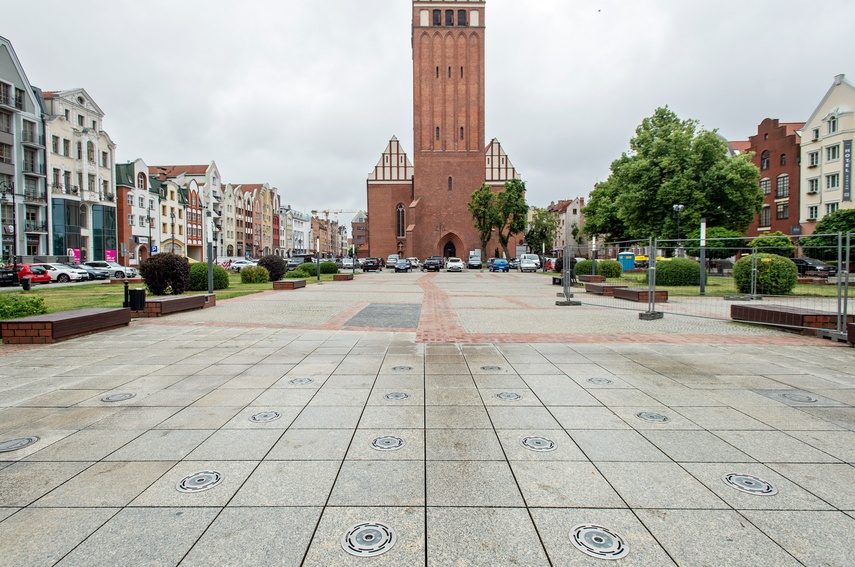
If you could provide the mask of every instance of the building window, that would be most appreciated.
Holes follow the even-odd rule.
[[[820,162],[820,151],[815,151],[808,154],[809,160],[809,167],[817,167]]]
[[[458,10],[458,26],[467,26],[467,14],[466,10]]]
[[[789,179],[788,175],[782,175],[777,178],[776,198],[785,198],[789,196]]]
[[[95,161],[95,153],[94,144],[91,142],[87,142],[87,158],[89,162],[94,163]]]
[[[109,168],[108,160],[108,156],[107,152],[101,152],[101,166],[105,168]]]
[[[786,154],[784,154],[782,153],[780,157],[780,165],[782,166],[786,166]]]
[[[438,127],[436,127],[435,133],[435,137],[437,141],[440,140],[440,128]]]
[[[770,153],[767,149],[761,153],[761,170],[768,170],[770,166]]]
[[[461,66],[460,69],[460,78],[463,79],[464,77],[464,67]]]
[[[769,227],[771,224],[771,210],[769,206],[763,207],[759,216],[759,227]]]
[[[51,147],[52,151],[55,155],[59,153],[59,137],[54,135],[51,140]]]
[[[67,109],[65,109],[64,112],[64,117],[66,121],[70,121],[70,111]]]
[[[460,127],[460,140],[464,140],[464,127]]]
[[[817,141],[819,139],[820,135],[820,129],[818,128],[816,128],[812,130],[812,139],[813,141]]]
[[[141,172],[141,173],[138,174],[137,179],[137,188],[145,190],[146,188],[147,182],[145,174]]]
[[[132,207],[134,202],[133,199],[133,195],[130,193],[128,193],[127,200],[127,204]]]
[[[837,117],[835,116],[831,116],[828,120],[828,133],[831,134],[836,133],[838,129],[838,124]]]
[[[818,215],[819,207],[818,205],[813,205],[808,207],[808,218],[809,220],[813,220],[817,219]]]
[[[13,148],[11,145],[0,143],[0,162],[7,163],[13,163]]]
[[[0,112],[0,130],[7,133],[11,133],[11,123],[12,123],[10,114],[4,112]]]
[[[82,127],[84,124],[84,119],[83,115],[78,115],[77,117],[78,121],[78,125]]]
[[[127,221],[129,226],[133,226],[134,224],[134,217],[131,213],[130,215],[129,213]]]
[[[96,189],[96,180],[94,175],[89,175],[88,178],[88,190],[94,192]]]
[[[445,15],[445,25],[448,26],[454,26],[454,11],[452,10],[446,10]]]
[[[448,191],[452,191],[453,189],[453,179],[450,175],[448,178]]]
[[[433,10],[433,25],[436,26],[441,26],[442,24],[442,14],[441,10]]]
[[[139,216],[138,217],[138,222],[139,226],[144,227],[146,224],[145,220],[147,218],[141,215]]]
[[[785,203],[778,203],[777,206],[776,216],[777,220],[783,220],[789,218],[789,213],[788,211],[789,207],[788,203],[784,202]]]
[[[82,146],[82,142],[78,141],[77,144],[77,159],[82,160],[83,158]]]
[[[761,179],[759,183],[759,185],[764,195],[767,195],[771,193],[771,180],[767,178],[765,179]]]
[[[825,208],[826,209],[825,214],[827,215],[831,214],[835,212],[839,209],[839,203],[836,202],[826,203]]]
[[[839,160],[840,156],[840,147],[838,143],[837,145],[831,146],[826,148],[826,160],[827,162]]]
[[[841,174],[837,173],[826,175],[826,189],[829,190],[839,189],[840,185],[840,175]]]
[[[818,193],[820,186],[820,182],[819,178],[808,179],[808,194],[814,194]]]
[[[138,205],[140,208],[144,208],[145,206],[145,197],[141,196],[139,196],[138,199]]]

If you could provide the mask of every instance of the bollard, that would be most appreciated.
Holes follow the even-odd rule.
[[[124,299],[123,306],[124,308],[128,308],[130,304],[129,297],[129,284],[127,280],[125,280],[124,283]]]

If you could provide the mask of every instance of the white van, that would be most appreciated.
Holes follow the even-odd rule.
[[[389,267],[394,267],[394,266],[400,258],[398,254],[392,254],[387,257],[386,262],[386,266]]]
[[[523,254],[520,259],[524,259],[522,258],[528,259],[533,261],[538,269],[542,268],[541,267],[539,256],[535,254]]]

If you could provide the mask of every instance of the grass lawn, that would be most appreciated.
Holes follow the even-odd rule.
[[[18,291],[9,291],[3,293],[14,294],[23,294],[43,297],[49,313],[59,312],[77,309],[101,307],[108,308],[118,308],[123,306],[124,298],[124,284],[91,283],[82,285],[68,286],[59,284],[35,285],[30,292]],[[215,294],[218,301],[239,297],[272,290],[272,283],[245,284],[241,283],[240,274],[229,274],[229,288],[222,290],[215,290]],[[321,282],[333,281],[333,274],[322,274]],[[316,285],[318,280],[314,277],[307,280],[307,285]],[[128,287],[132,289],[143,288],[143,284],[132,284]],[[188,294],[205,293],[207,292],[188,292]]]

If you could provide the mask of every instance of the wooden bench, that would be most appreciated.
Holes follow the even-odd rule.
[[[600,275],[586,274],[581,275],[577,275],[578,281],[585,283],[605,283],[606,279],[605,276]]]
[[[291,280],[279,280],[273,282],[273,290],[293,290],[306,287],[306,280],[302,279],[293,279]]]
[[[814,271],[805,271],[804,276],[824,279],[828,278],[830,274],[828,272]]]
[[[816,334],[810,329],[828,329],[833,330],[837,328],[837,313],[783,305],[768,304],[760,305],[733,304],[731,308],[731,318],[736,321],[740,321],[752,323],[759,323],[767,325],[803,329],[803,334]],[[851,324],[848,327],[848,339],[854,338]],[[855,316],[849,315],[846,322],[851,323],[855,322]]]
[[[129,325],[131,318],[131,311],[126,308],[89,308],[34,316],[0,322],[0,334],[5,344],[48,344],[78,336]]]
[[[628,286],[616,284],[598,283],[587,283],[585,286],[585,291],[589,293],[606,296],[614,296],[614,290],[620,288],[628,288]]]
[[[145,300],[145,308],[141,311],[132,311],[133,317],[158,317],[169,314],[198,309],[202,309],[215,306],[216,304],[216,296],[212,294],[197,294],[193,295],[189,295],[158,297]]]
[[[112,278],[107,279],[104,283],[107,284],[122,284],[126,282],[130,284],[135,284],[144,282],[143,278],[138,277],[136,278],[124,278],[120,279]]]
[[[337,273],[339,274],[334,274],[333,280],[336,281],[350,281],[354,279],[352,273]],[[306,280],[301,280],[304,281]]]
[[[855,323],[847,323],[847,340],[851,345],[855,346]]]
[[[637,302],[650,302],[650,290],[645,288],[637,288],[619,287],[613,289],[613,296],[616,298]],[[668,292],[664,290],[657,290],[655,293],[655,301],[659,303],[667,302],[668,298]]]

